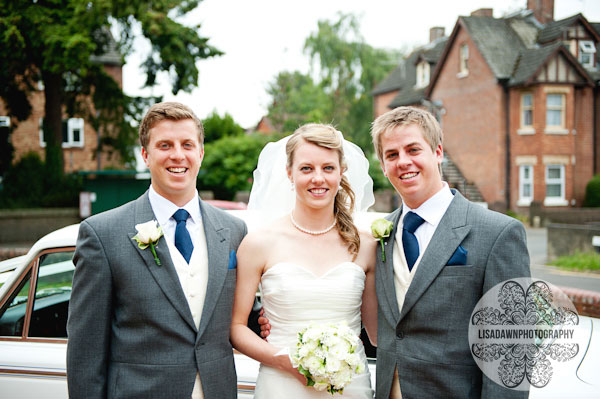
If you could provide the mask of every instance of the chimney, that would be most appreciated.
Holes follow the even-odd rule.
[[[481,8],[477,10],[476,10],[471,13],[471,16],[478,17],[493,17],[493,9],[491,8]]]
[[[527,9],[533,11],[534,16],[538,22],[544,25],[554,20],[554,0],[527,0]]]
[[[430,28],[430,43],[435,41],[436,40],[445,36],[445,28],[443,27],[434,27]]]

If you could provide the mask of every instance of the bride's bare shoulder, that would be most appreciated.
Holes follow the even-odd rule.
[[[364,250],[370,251],[374,249],[377,243],[377,242],[372,235],[373,234],[369,231],[365,230],[360,229],[362,230],[359,230],[360,237],[361,249],[366,249]]]
[[[243,246],[263,249],[277,245],[277,241],[286,236],[287,228],[284,217],[273,221],[251,231],[246,235],[242,243]]]

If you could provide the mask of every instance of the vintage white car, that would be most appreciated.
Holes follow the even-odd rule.
[[[50,233],[36,242],[27,254],[0,262],[0,397],[9,399],[68,398],[66,379],[66,352],[67,340],[66,325],[74,268],[72,261],[79,225],[71,225]],[[259,363],[239,353],[234,353],[238,380],[238,397],[252,399]],[[230,212],[247,220],[250,229],[260,221],[246,210],[230,210]],[[373,382],[375,374],[375,359],[370,360]]]
[[[78,231],[78,225],[71,225],[46,235],[33,245],[28,254],[0,262],[0,397],[9,399],[56,398],[67,398],[66,373],[66,347],[67,343],[66,324],[74,268],[72,258]],[[551,389],[532,389],[529,397],[600,397],[600,387],[597,376],[600,369],[600,320],[580,316],[580,323],[586,335],[576,357],[571,360],[573,367],[557,370],[552,379]],[[237,352],[235,357],[239,398],[251,398],[253,394],[259,363]],[[261,222],[246,211],[237,211],[228,211],[245,219],[251,229]],[[361,216],[357,223],[363,228],[382,214],[370,213]],[[375,381],[375,358],[368,358],[373,386]],[[374,357],[374,350],[367,345],[367,354]]]

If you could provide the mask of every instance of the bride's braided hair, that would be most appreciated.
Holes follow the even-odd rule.
[[[331,125],[311,123],[302,126],[296,130],[290,138],[286,145],[287,163],[287,169],[291,168],[293,161],[293,156],[296,149],[303,141],[314,144],[320,147],[331,149],[337,151],[342,170],[346,169],[346,164],[343,151],[342,135]],[[355,195],[346,176],[342,175],[339,192],[336,195],[334,205],[334,212],[337,222],[336,226],[342,239],[348,246],[348,252],[353,256],[353,260],[355,260],[360,248],[360,238],[358,230],[353,222],[352,213],[355,203]]]

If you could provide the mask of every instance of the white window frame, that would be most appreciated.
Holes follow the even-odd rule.
[[[11,125],[11,121],[9,116],[0,116],[0,127],[10,127]]]
[[[81,118],[69,118],[67,122],[67,131],[68,139],[67,143],[63,143],[63,147],[77,147],[82,148],[84,145],[84,120]],[[79,140],[75,142],[74,136],[74,132],[79,129]]]
[[[416,70],[416,87],[419,88],[425,87],[429,84],[430,78],[430,65],[427,61],[423,60],[418,63]]]
[[[545,164],[545,176],[546,192],[544,202],[544,206],[567,206],[568,202],[565,197],[565,164]],[[547,187],[551,184],[559,184],[561,189],[560,196],[554,196],[550,197],[547,193]],[[558,168],[560,171],[560,178],[549,178],[549,170],[552,168]]]
[[[468,66],[469,54],[469,47],[467,43],[463,43],[459,48],[459,72],[457,76],[460,78],[468,76],[469,72]]]
[[[579,56],[578,58],[580,62],[584,67],[593,68],[595,64],[595,59],[594,54],[596,53],[596,49],[593,41],[589,40],[580,40],[579,43]],[[583,59],[584,55],[589,55],[589,59],[586,63]]]
[[[84,128],[85,124],[83,118],[69,118],[67,121],[67,141],[62,141],[62,148],[84,148]],[[44,139],[43,124],[43,118],[39,118],[39,138],[41,147],[46,147],[46,143]],[[77,141],[74,140],[74,133],[78,128],[80,131],[79,140]]]
[[[546,116],[545,120],[546,124],[545,129],[545,133],[554,134],[568,134],[565,124],[566,114],[566,94],[557,92],[547,92],[546,95]],[[548,111],[560,111],[560,125],[548,125]],[[561,102],[560,106],[549,105],[548,100],[552,96],[558,96],[561,98]]]
[[[533,126],[534,104],[534,97],[532,92],[526,92],[521,94],[520,105],[520,127],[517,132],[518,134],[522,135],[526,135],[535,134],[535,130]],[[525,112],[527,111],[531,112],[531,124],[529,125],[524,124],[525,118]],[[524,102],[526,96],[528,96],[532,99],[530,105],[525,105],[525,100]]]
[[[533,176],[534,170],[533,165],[519,165],[519,198],[517,202],[517,206],[529,206],[533,200],[534,192],[534,180]],[[527,186],[530,188],[528,197],[524,193]],[[527,170],[528,172],[529,170],[528,177],[525,176]]]

